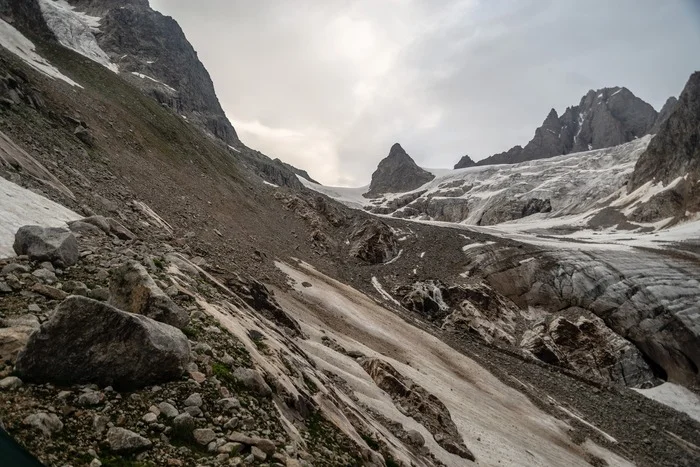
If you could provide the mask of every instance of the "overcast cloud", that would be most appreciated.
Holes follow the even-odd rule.
[[[423,167],[452,167],[464,153],[477,160],[527,142],[552,107],[560,112],[578,102],[587,89],[623,85],[659,110],[668,97],[679,93],[692,71],[700,68],[700,2],[693,0],[298,0],[151,0],[152,7],[177,19],[211,75],[224,110],[247,145],[309,171],[312,176],[326,185],[360,186],[368,183],[372,172],[396,141]]]

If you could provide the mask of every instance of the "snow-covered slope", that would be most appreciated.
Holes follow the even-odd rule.
[[[64,75],[46,59],[38,54],[35,50],[35,45],[21,33],[16,29],[5,21],[0,19],[0,45],[21,59],[34,69],[54,79],[60,79],[73,86],[83,87],[77,83]]]
[[[45,22],[62,45],[108,68],[116,73],[119,71],[117,65],[111,62],[110,57],[100,48],[94,34],[99,31],[101,18],[88,15],[74,10],[74,8],[64,0],[38,0]]]
[[[82,218],[78,214],[33,192],[19,186],[0,177],[0,258],[15,256],[13,249],[14,236],[18,229],[25,225],[37,225],[55,227],[65,226],[66,222]]]

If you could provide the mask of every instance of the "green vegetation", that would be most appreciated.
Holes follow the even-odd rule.
[[[151,467],[153,464],[149,462],[144,462],[135,460],[127,457],[109,456],[110,457],[101,458],[102,466],[105,467]]]
[[[362,438],[372,450],[376,451],[380,449],[381,446],[375,438],[371,436],[361,433]]]

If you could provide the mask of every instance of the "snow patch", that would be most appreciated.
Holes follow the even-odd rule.
[[[0,176],[0,257],[15,257],[13,246],[15,234],[20,227],[27,225],[38,225],[46,227],[66,227],[66,223],[72,221],[80,219],[82,216],[46,198],[6,180]]]
[[[5,21],[0,19],[0,45],[17,56],[25,62],[31,67],[49,77],[53,79],[59,79],[73,86],[83,87],[64,75],[48,61],[36,53],[34,44],[24,36],[16,29]]]
[[[684,413],[700,423],[700,397],[685,387],[672,383],[667,382],[659,386],[648,389],[632,389],[648,398]]]
[[[382,297],[386,300],[400,307],[400,303],[395,299],[389,293],[385,291],[378,279],[374,275],[371,280],[373,286]]]
[[[144,74],[136,72],[131,72],[131,74],[142,79],[150,80],[151,81],[163,86],[169,90],[173,92],[177,92],[177,90],[166,84],[156,79]]]
[[[264,184],[272,187],[279,188],[279,186],[273,183],[269,182],[265,180],[263,180],[263,182]]]
[[[115,73],[119,72],[118,66],[112,62],[107,53],[99,47],[94,33],[99,31],[101,18],[90,16],[84,13],[75,11],[73,7],[64,0],[40,0],[39,4],[44,20],[56,37],[60,44],[106,67]]]

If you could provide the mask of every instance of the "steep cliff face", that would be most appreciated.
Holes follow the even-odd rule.
[[[588,91],[577,106],[569,107],[560,117],[553,108],[543,123],[535,132],[533,139],[524,147],[516,146],[507,151],[479,161],[476,165],[510,164],[553,157],[566,154],[616,146],[650,133],[659,120],[659,115],[652,106],[637,97],[626,88],[615,87]]]
[[[651,216],[650,220],[677,215],[683,215],[687,212],[696,212],[700,210],[700,187],[698,183],[700,176],[700,72],[695,72],[688,81],[672,113],[661,126],[659,132],[651,142],[645,153],[640,156],[629,184],[630,192],[650,182],[654,184],[662,183],[665,187],[675,181],[674,186],[649,200],[645,212],[649,214],[652,209],[656,214]]]
[[[399,193],[413,190],[434,179],[435,176],[419,167],[400,145],[396,143],[392,147],[388,156],[380,162],[377,169],[373,174],[369,192],[364,195],[370,198],[378,197],[386,193]]]
[[[211,78],[177,22],[173,19],[151,9],[147,0],[130,0],[118,2],[103,0],[70,0],[75,9],[100,18],[99,29],[95,31],[95,36],[100,47],[109,55],[120,71],[145,92],[228,144],[238,144],[237,134],[225,114],[217,98]]]

